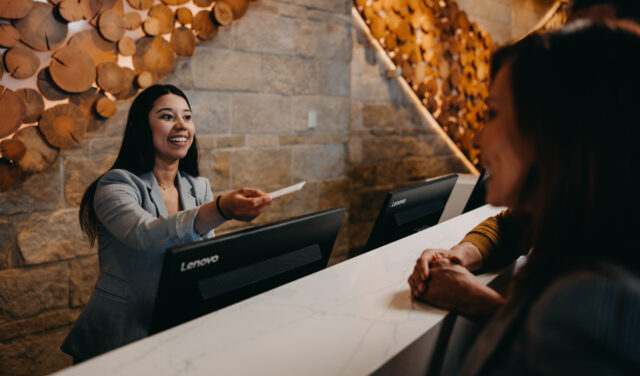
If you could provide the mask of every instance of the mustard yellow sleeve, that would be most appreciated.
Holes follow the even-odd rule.
[[[462,240],[470,242],[478,248],[481,254],[483,268],[495,267],[505,265],[511,262],[526,252],[527,248],[524,244],[524,233],[529,221],[523,216],[516,215],[509,210],[506,210],[493,217],[488,218],[472,229]]]

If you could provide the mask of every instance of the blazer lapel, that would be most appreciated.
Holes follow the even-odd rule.
[[[161,191],[154,174],[151,170],[150,172],[146,173],[140,175],[140,178],[146,183],[149,194],[151,200],[155,206],[157,211],[156,215],[159,217],[168,217],[168,212]]]
[[[194,189],[188,179],[186,178],[178,171],[177,182],[177,186],[179,194],[182,210],[186,210],[191,209],[196,207],[196,202]]]

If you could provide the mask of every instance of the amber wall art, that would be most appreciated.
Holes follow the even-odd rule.
[[[115,115],[118,101],[134,97],[140,89],[148,87],[173,69],[177,56],[190,56],[199,42],[214,39],[219,27],[224,27],[245,14],[249,6],[248,0],[78,0],[0,0],[0,50],[2,54],[0,65],[0,82],[11,81],[12,85],[0,85],[0,192],[7,190],[28,175],[46,169],[57,159],[60,149],[73,147],[82,143],[91,118],[98,116],[105,118]]]
[[[473,147],[473,135],[482,127],[486,106],[485,102],[488,94],[489,62],[492,46],[491,36],[479,29],[476,23],[470,21],[464,11],[460,10],[453,0],[356,0],[355,5],[376,38],[391,58],[406,81],[449,136],[475,166],[479,163],[478,150]]]

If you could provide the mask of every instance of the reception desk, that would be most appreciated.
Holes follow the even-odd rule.
[[[393,373],[392,360],[418,342],[422,341],[441,324],[447,312],[411,299],[407,280],[418,257],[425,248],[451,248],[472,228],[486,218],[500,212],[498,208],[485,206],[413,235],[275,289],[113,351],[73,367],[60,371],[60,375],[276,375],[357,375]],[[496,276],[487,274],[480,277],[487,283]],[[435,332],[427,342],[436,342]]]

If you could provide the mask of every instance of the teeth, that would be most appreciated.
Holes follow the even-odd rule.
[[[185,137],[173,137],[168,139],[170,140],[168,141],[173,142],[186,142],[187,140],[187,138]]]

